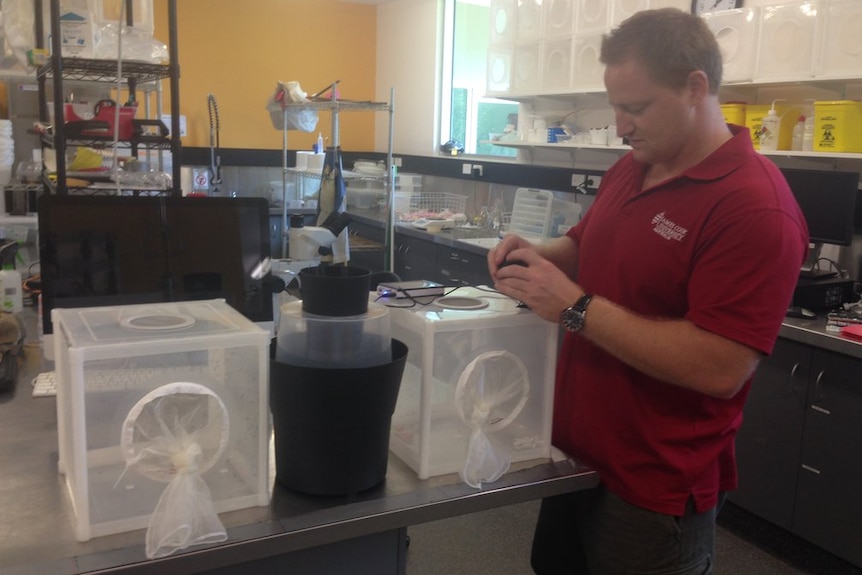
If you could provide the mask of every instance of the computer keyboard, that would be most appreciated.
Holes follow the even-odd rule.
[[[53,371],[46,372],[40,373],[32,380],[32,397],[43,397],[56,396],[57,390],[55,372]]]

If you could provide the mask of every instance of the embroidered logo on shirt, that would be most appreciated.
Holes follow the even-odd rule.
[[[680,241],[684,238],[688,230],[670,220],[665,217],[664,212],[661,212],[652,218],[652,224],[654,224],[654,231],[665,239],[670,239]]]

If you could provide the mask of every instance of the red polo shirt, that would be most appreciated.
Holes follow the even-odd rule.
[[[583,288],[645,316],[688,319],[699,327],[766,353],[771,352],[809,244],[805,220],[776,165],[753,151],[747,129],[732,127],[735,136],[701,163],[677,177],[646,190],[641,190],[647,167],[627,154],[607,172],[593,207],[569,234],[579,245],[578,281]],[[553,434],[557,446],[596,468],[609,489],[632,504],[663,513],[681,516],[690,495],[700,512],[715,505],[718,491],[735,488],[737,480],[733,444],[751,381],[732,399],[717,399],[659,381],[627,366],[580,336],[568,334],[563,343],[557,374]]]

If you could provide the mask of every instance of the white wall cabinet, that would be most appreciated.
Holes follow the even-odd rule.
[[[527,160],[569,165],[577,161],[576,150],[590,150],[593,155],[602,151],[609,166],[626,148],[617,146],[602,147],[591,144],[548,144],[538,138],[528,138],[534,117],[544,117],[548,126],[559,120],[571,128],[581,130],[613,124],[613,115],[605,99],[599,54],[602,35],[635,12],[649,8],[669,6],[689,10],[689,0],[545,0],[537,16],[535,2],[513,4],[514,0],[491,0],[492,30],[496,15],[505,10],[507,25],[518,33],[492,34],[489,55],[488,95],[518,100],[522,103],[519,125],[522,141],[497,143],[523,151]],[[778,99],[805,112],[811,111],[815,100],[862,100],[862,3],[857,0],[813,0],[767,3],[763,0],[750,0],[744,8],[712,13],[704,17],[720,44],[724,57],[724,85],[720,94],[723,102],[738,101],[762,105]],[[777,151],[767,153],[779,163],[800,162],[804,165],[861,168],[862,150],[838,153]],[[526,35],[518,21],[528,9],[530,35]],[[542,21],[543,35],[535,37],[536,21]]]

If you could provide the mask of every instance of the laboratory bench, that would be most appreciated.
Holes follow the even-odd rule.
[[[740,488],[729,495],[729,501],[805,539],[862,568],[862,548],[857,544],[862,538],[862,493],[856,487],[862,483],[862,435],[858,431],[862,417],[862,343],[826,329],[826,312],[813,319],[784,318],[773,353],[762,360],[754,378],[744,412],[744,419],[736,443]],[[484,248],[460,242],[463,237],[489,237],[488,230],[454,229],[432,234],[402,224],[395,227],[395,269],[403,279],[431,279],[451,286],[483,283],[487,277]],[[365,233],[374,233],[375,226],[360,215],[357,219]],[[461,260],[467,262],[459,269],[454,266]]]
[[[191,547],[168,557],[146,560],[143,530],[112,534],[80,543],[75,539],[74,512],[58,464],[56,404],[55,397],[33,397],[30,383],[35,375],[53,369],[53,364],[44,359],[36,329],[36,310],[28,306],[21,314],[28,332],[16,389],[0,396],[0,575],[75,575],[85,573],[106,573],[174,575],[200,573],[215,575],[243,572],[262,574],[279,573],[377,575],[405,573],[407,530],[408,526],[597,486],[598,474],[565,456],[517,463],[498,481],[476,489],[464,484],[455,473],[419,480],[415,472],[391,453],[384,483],[353,496],[323,497],[291,492],[274,483],[274,457],[270,455],[270,505],[219,514],[229,538],[223,543]]]
[[[459,226],[432,233],[415,227],[408,222],[398,222],[394,229],[394,270],[402,280],[417,280],[421,279],[435,281],[449,287],[472,285],[491,285],[491,280],[486,264],[487,248],[459,241],[467,239],[496,237],[500,232],[484,228]],[[352,258],[354,242],[363,247],[361,252],[357,251],[356,263],[374,270],[383,269],[385,243],[385,224],[373,210],[351,210],[353,220],[350,225]],[[376,250],[368,245],[369,240],[378,244]]]

